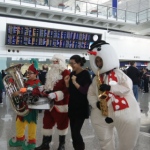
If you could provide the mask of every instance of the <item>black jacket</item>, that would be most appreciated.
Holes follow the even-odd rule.
[[[129,79],[130,77],[133,83],[133,85],[138,85],[139,81],[140,73],[138,69],[136,67],[130,66],[127,70],[127,74],[129,77]]]
[[[88,118],[89,116],[89,104],[87,98],[87,92],[89,87],[91,83],[91,78],[88,71],[84,70],[78,74],[75,74],[75,72],[72,72],[70,75],[70,79],[74,74],[77,78],[76,80],[79,85],[80,83],[80,89],[77,89],[73,84],[71,78],[69,84],[69,89],[70,97],[68,106],[69,108],[68,113],[70,118],[75,118],[73,117],[82,118]]]
[[[44,70],[40,71],[39,76],[39,80],[40,80],[42,85],[44,85],[45,84],[47,71],[46,70],[42,71]]]

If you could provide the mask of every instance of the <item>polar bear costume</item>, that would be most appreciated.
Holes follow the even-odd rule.
[[[103,66],[100,69],[100,74],[103,78],[103,84],[110,87],[110,90],[107,91],[108,97],[107,101],[108,111],[108,116],[103,116],[101,110],[98,108],[97,103],[99,101],[98,96],[98,91],[97,80],[98,76],[95,76],[92,83],[89,88],[88,94],[88,98],[89,102],[92,107],[91,116],[91,120],[96,133],[97,133],[100,143],[101,150],[115,150],[114,137],[114,129],[115,127],[118,135],[119,145],[119,150],[133,150],[136,144],[138,138],[140,127],[140,110],[137,102],[133,94],[132,87],[132,82],[130,78],[124,73],[119,69],[119,60],[115,51],[109,44],[104,41],[97,41],[91,45],[90,54],[90,64],[93,71],[97,75],[98,68],[95,62],[96,57],[100,56],[103,62]]]

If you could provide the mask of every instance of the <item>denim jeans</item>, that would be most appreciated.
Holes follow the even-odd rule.
[[[133,92],[136,99],[138,102],[138,85],[133,85]]]
[[[144,81],[145,80],[141,79],[140,86],[141,89],[145,88],[144,87]]]

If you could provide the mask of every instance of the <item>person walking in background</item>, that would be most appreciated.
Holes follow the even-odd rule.
[[[84,57],[80,57],[79,55],[73,55],[70,59],[70,64],[73,70],[70,75],[65,78],[66,85],[69,89],[70,96],[69,101],[68,107],[69,107],[68,113],[70,121],[71,134],[73,142],[73,146],[75,150],[83,150],[85,149],[85,145],[81,134],[80,132],[82,127],[85,120],[85,119],[89,118],[89,104],[87,98],[87,92],[89,87],[91,83],[91,79],[90,75],[88,71],[82,68],[82,67],[86,61]]]
[[[42,70],[38,72],[40,73],[38,75],[40,82],[41,80],[41,84],[44,85],[46,80],[46,75],[48,71],[48,66],[46,64],[42,66]],[[39,110],[39,113],[42,113],[42,110]]]
[[[142,78],[144,81],[144,89],[143,93],[148,93],[149,91],[148,83],[149,83],[148,69],[146,67],[145,69],[144,67],[143,72],[144,70]]]
[[[93,71],[88,67],[84,68],[88,71],[92,79],[96,76],[95,75]]]
[[[44,85],[46,80],[46,74],[48,71],[48,66],[47,65],[43,65],[42,68],[42,69],[39,74],[39,80],[40,80],[42,85]]]
[[[4,70],[1,70],[2,76],[2,80],[6,75],[6,74]]]
[[[1,71],[0,74],[0,105],[3,105],[2,98],[3,98],[2,94],[3,95],[4,86],[3,83],[3,79]]]
[[[143,77],[144,69],[143,67],[140,71],[140,83],[139,84],[141,85],[139,85],[142,92],[144,89],[144,81],[142,77]]]
[[[133,61],[131,61],[130,64],[130,66],[127,70],[127,74],[132,81],[133,83],[133,92],[136,99],[138,102],[138,86],[140,74],[139,70],[136,68],[136,63]]]

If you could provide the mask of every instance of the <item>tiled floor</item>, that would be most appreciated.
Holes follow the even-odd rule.
[[[15,136],[15,119],[16,115],[12,109],[11,107],[8,99],[7,96],[3,99],[4,105],[0,105],[0,150],[21,150],[21,148],[10,148],[8,145],[7,141],[13,136]],[[140,106],[142,111],[141,116],[141,130],[137,144],[134,150],[150,150],[150,109],[149,111],[150,105],[150,94],[148,93],[142,94],[139,90],[139,104]],[[86,120],[82,129],[82,134],[84,138],[86,149],[87,150],[100,150],[99,142],[96,136],[95,135],[89,119],[89,120]],[[37,144],[38,146],[41,142],[42,138],[41,134],[42,122],[43,113],[40,113],[38,118],[37,135]],[[57,150],[58,144],[58,135],[56,130],[54,137],[53,135],[53,141],[51,145],[51,150]],[[73,150],[72,145],[72,143],[70,133],[70,129],[69,132],[66,138],[66,150]],[[116,142],[117,144],[117,140],[116,138]]]

